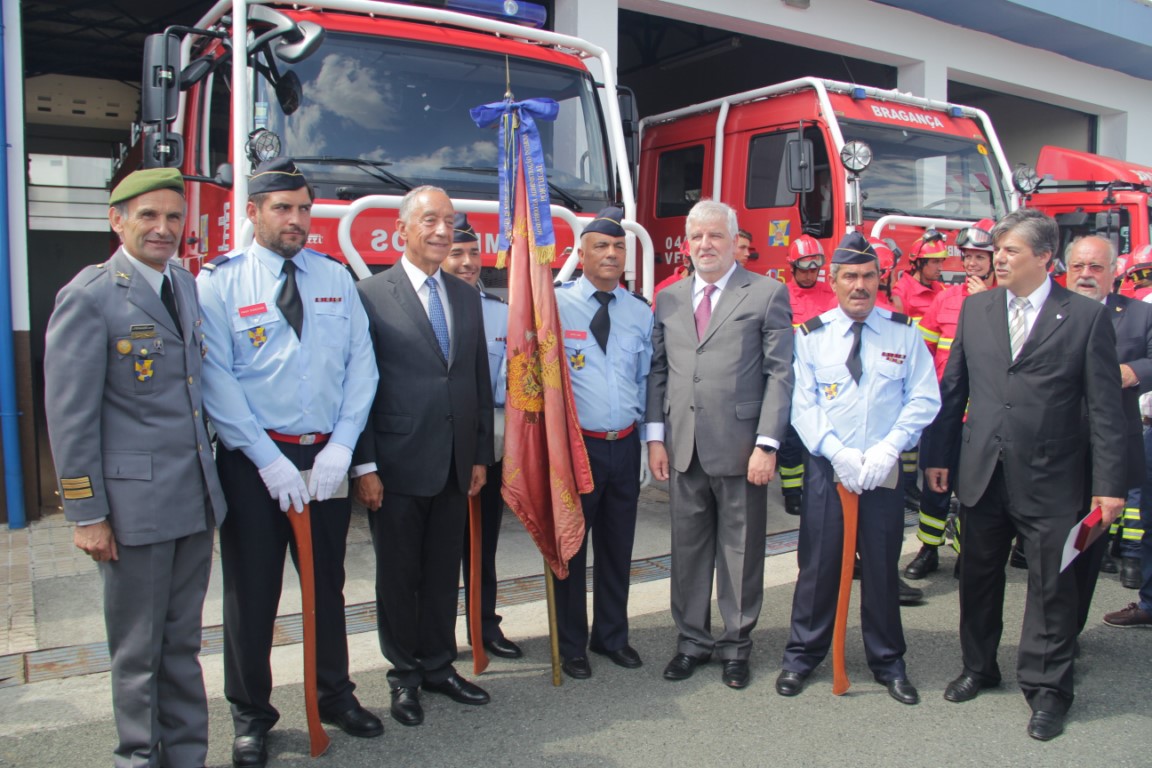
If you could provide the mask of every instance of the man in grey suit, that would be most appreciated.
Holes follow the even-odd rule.
[[[97,562],[104,585],[105,622],[112,665],[112,696],[119,742],[114,753],[115,766],[193,768],[206,764],[208,718],[200,661],[202,605],[209,580],[214,526],[224,519],[225,503],[213,461],[201,403],[202,332],[195,284],[192,275],[174,261],[185,219],[184,180],[176,169],[151,169],[130,174],[110,194],[109,220],[122,245],[107,262],[86,267],[60,292],[47,330],[45,364],[47,420],[66,518],[76,523],[74,542]]]
[[[791,313],[786,288],[777,281],[750,273],[735,263],[735,240],[738,230],[735,212],[722,202],[700,201],[689,213],[685,228],[696,276],[667,288],[658,298],[652,337],[653,355],[646,396],[650,468],[656,480],[670,480],[672,528],[671,608],[679,633],[677,652],[664,671],[666,680],[684,680],[714,654],[724,662],[722,681],[732,688],[744,688],[750,680],[751,635],[762,605],[767,488],[775,472],[776,452],[787,428],[793,386]],[[710,629],[712,580],[715,572],[718,604],[725,626],[718,639]]]
[[[415,726],[424,720],[417,688],[443,694],[462,704],[486,705],[489,694],[456,673],[455,621],[467,502],[484,485],[488,465],[494,463],[493,400],[480,295],[470,284],[439,269],[453,246],[454,208],[442,189],[425,186],[411,190],[401,202],[397,227],[405,245],[404,256],[389,270],[359,283],[380,378],[366,428],[353,453],[354,494],[367,509],[377,561],[376,591],[380,649],[390,661],[391,715],[401,724]]]

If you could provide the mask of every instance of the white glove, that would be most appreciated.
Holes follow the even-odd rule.
[[[270,464],[258,470],[261,477],[273,498],[278,499],[282,511],[287,512],[293,507],[298,512],[303,512],[303,506],[310,501],[308,491],[299,470],[282,453]]]
[[[330,498],[340,485],[347,477],[352,456],[351,450],[340,444],[330,442],[316,456],[311,473],[308,491],[317,501],[324,501]]]
[[[860,487],[866,491],[874,489],[888,476],[899,457],[899,451],[886,441],[881,441],[866,450],[863,455],[863,467],[860,474]]]
[[[849,491],[855,493],[861,493],[860,476],[863,460],[863,453],[857,449],[844,447],[830,459],[840,483]]]

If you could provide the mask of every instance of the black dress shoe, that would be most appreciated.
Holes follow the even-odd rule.
[[[1122,586],[1129,589],[1139,589],[1142,584],[1142,560],[1138,557],[1123,557],[1121,562],[1120,573]]]
[[[472,705],[483,705],[489,703],[490,699],[489,694],[478,686],[460,677],[457,673],[454,672],[442,681],[435,683],[425,681],[422,687],[426,691],[444,694],[458,703]]]
[[[802,691],[808,675],[805,673],[783,670],[778,676],[775,683],[775,687],[778,694],[782,696],[796,696]]]
[[[672,658],[663,671],[663,676],[666,680],[675,681],[684,680],[690,678],[699,664],[707,662],[710,657],[697,657],[682,653],[679,653]]]
[[[956,678],[947,685],[943,695],[946,700],[956,703],[966,702],[975,698],[982,690],[999,686],[999,681],[986,683],[971,675],[965,673]]]
[[[913,686],[907,678],[899,678],[892,680],[883,682],[892,698],[903,704],[910,705],[914,705],[918,704],[920,700],[917,689]]]
[[[784,496],[784,509],[787,514],[797,516],[801,514],[802,504],[802,496],[799,495]]]
[[[422,724],[424,717],[423,710],[419,700],[417,688],[411,687],[397,687],[391,689],[391,702],[390,711],[392,718],[404,726],[416,726]]]
[[[923,591],[908,584],[898,577],[899,587],[899,604],[903,606],[916,605],[923,601]]]
[[[623,648],[613,651],[609,651],[597,648],[589,648],[593,652],[608,658],[618,666],[629,669],[634,669],[642,666],[642,661],[637,651],[627,644]]]
[[[335,725],[348,735],[361,738],[372,738],[380,736],[383,732],[383,725],[379,718],[357,703],[355,706],[341,713],[332,713],[320,712],[321,722],[328,724]]]
[[[1110,574],[1118,574],[1120,571],[1115,558],[1110,554],[1106,553],[1102,558],[1100,568],[1101,573]]]
[[[264,733],[259,735],[237,736],[234,740],[232,752],[232,763],[235,768],[263,768],[266,764],[268,759],[266,741],[267,737]]]
[[[562,663],[562,668],[565,674],[572,678],[581,680],[591,678],[592,672],[588,658],[584,656],[579,656],[568,659],[564,659]]]
[[[722,677],[722,681],[726,686],[736,689],[743,689],[750,683],[750,668],[747,660],[726,660],[723,665]]]
[[[904,576],[912,580],[918,580],[939,569],[939,562],[938,547],[924,545],[916,556],[905,569]]]
[[[1062,734],[1064,730],[1064,715],[1053,711],[1037,710],[1032,715],[1027,728],[1028,735],[1036,740],[1048,741]]]
[[[484,649],[490,654],[501,658],[516,659],[523,657],[522,649],[515,643],[503,637],[490,640],[484,640],[483,645]]]

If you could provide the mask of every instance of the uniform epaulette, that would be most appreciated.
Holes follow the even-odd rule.
[[[112,274],[106,269],[107,263],[102,263],[97,265],[87,265],[77,276],[77,281],[85,285],[90,284],[98,278],[102,276]]]
[[[202,264],[201,269],[211,272],[218,268],[220,266],[230,261],[232,254],[224,254],[208,261]]]
[[[492,294],[486,293],[481,293],[482,300],[484,299],[497,302],[502,304],[507,303],[500,297]]]
[[[914,324],[912,318],[905,314],[897,312],[892,312],[889,319],[897,323],[908,326],[912,326]]]
[[[799,326],[803,335],[806,335],[818,329],[824,325],[824,322],[819,315],[818,315],[811,318]]]
[[[651,307],[652,303],[645,297],[641,293],[637,292],[632,292],[631,295],[637,299],[641,301],[647,306]]]

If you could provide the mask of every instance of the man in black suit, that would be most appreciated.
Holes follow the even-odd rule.
[[[394,664],[388,675],[392,691],[391,716],[404,725],[419,725],[424,719],[417,688],[444,694],[463,704],[486,704],[489,694],[456,674],[455,622],[467,502],[485,483],[487,465],[494,463],[493,402],[480,295],[471,285],[439,269],[453,246],[454,207],[443,189],[425,186],[410,191],[401,202],[397,227],[407,249],[394,268],[360,282],[359,289],[367,314],[380,379],[366,429],[358,442],[353,461],[356,499],[367,507],[377,563],[376,589],[379,638],[382,652]]]
[[[1122,511],[1126,491],[1124,425],[1114,330],[1105,307],[1056,284],[1047,277],[1060,234],[1054,220],[1032,208],[1007,214],[993,229],[998,287],[968,298],[963,307],[951,354],[941,385],[943,407],[923,443],[927,451],[925,478],[930,487],[944,493],[955,449],[960,448],[957,491],[961,506],[961,605],[960,632],[964,669],[943,694],[948,701],[965,702],[1002,680],[996,657],[1002,630],[1006,564],[1013,535],[1023,537],[1028,555],[1029,584],[1017,666],[1019,683],[1033,712],[1027,729],[1031,737],[1044,741],[1060,735],[1073,697],[1073,655],[1078,600],[1073,570],[1060,571],[1063,544],[1071,528],[1086,512],[1082,502],[1091,495],[1091,507],[1101,506],[1106,526]]]
[[[1110,240],[1096,236],[1077,238],[1067,249],[1065,261],[1068,271],[1067,285],[1080,294],[1105,305],[1116,334],[1116,348],[1123,390],[1122,401],[1125,420],[1126,484],[1131,502],[1125,505],[1125,525],[1140,527],[1140,490],[1145,478],[1145,460],[1143,428],[1139,405],[1140,395],[1152,390],[1152,305],[1112,292],[1116,268],[1116,250]],[[1077,621],[1078,631],[1082,631],[1086,623],[1101,564],[1108,545],[1108,537],[1103,536],[1074,562],[1079,599]],[[1138,559],[1134,571],[1140,572]]]

